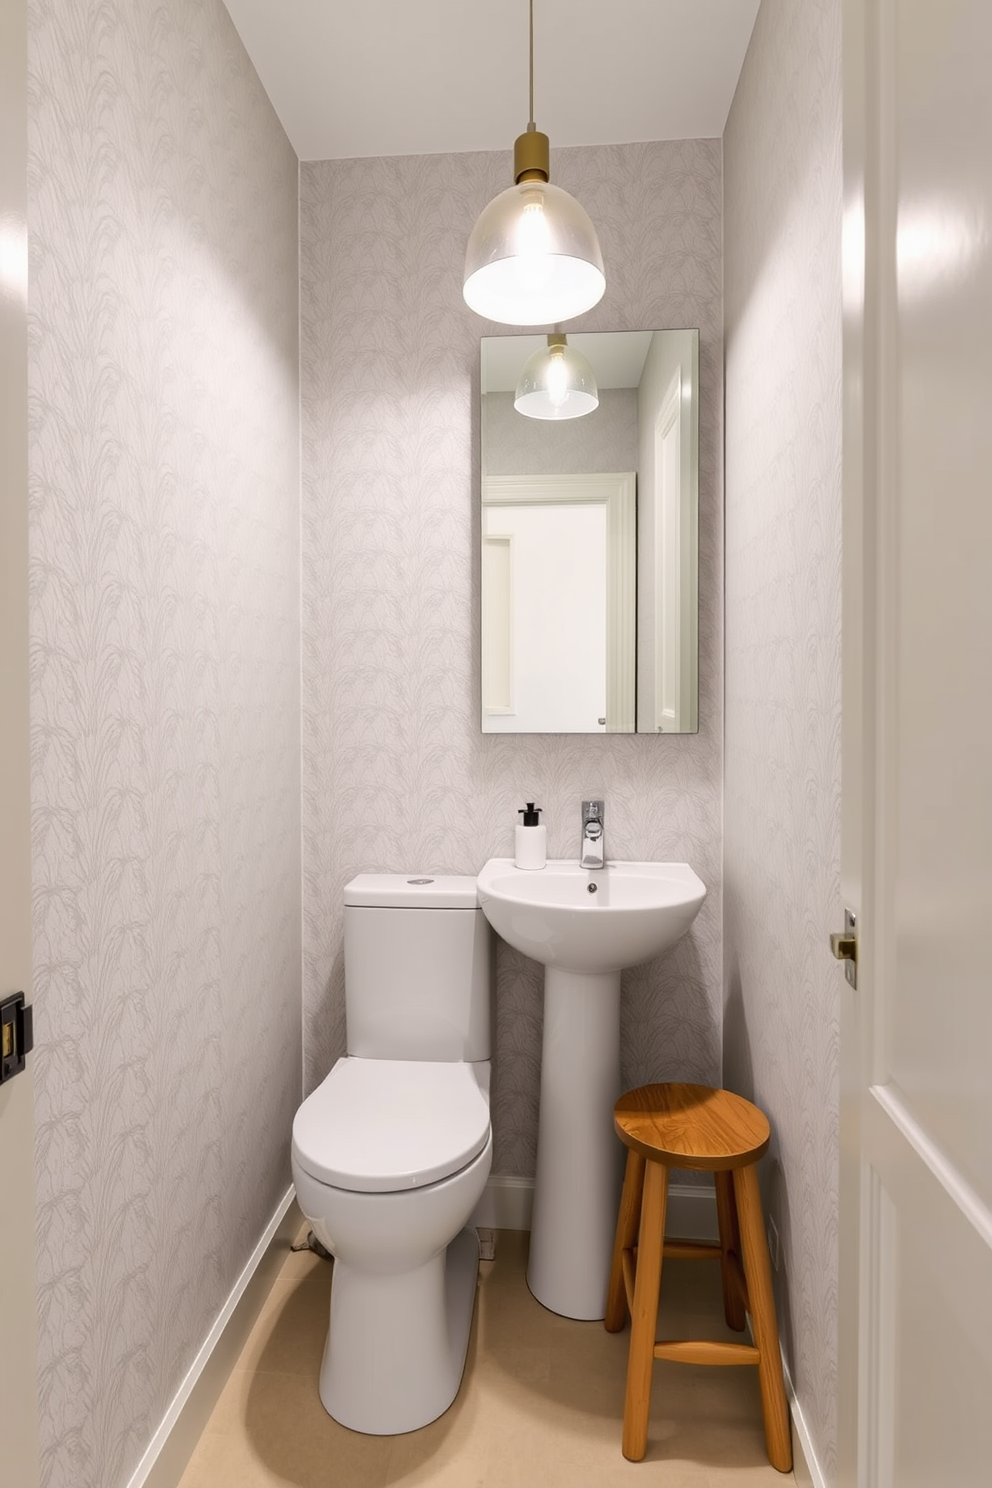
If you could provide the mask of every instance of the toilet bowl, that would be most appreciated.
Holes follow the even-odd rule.
[[[459,1386],[471,1320],[479,1251],[476,1233],[462,1229],[485,1188],[493,1156],[487,1097],[471,1065],[402,1064],[345,1058],[298,1113],[292,1148],[293,1173],[299,1204],[317,1236],[335,1258],[329,1328],[318,1386],[326,1410],[343,1425],[373,1435],[410,1431],[436,1418],[452,1403]],[[335,1125],[332,1113],[347,1103],[349,1124]],[[465,1162],[466,1146],[476,1149]]]
[[[320,1397],[329,1414],[349,1428],[379,1436],[418,1429],[444,1412],[455,1397],[461,1380],[475,1297],[479,1250],[475,1231],[464,1228],[486,1185],[492,1161],[488,1058],[451,1058],[457,1052],[488,1055],[488,1019],[478,1019],[478,997],[488,999],[489,939],[475,901],[475,879],[447,878],[416,882],[362,874],[345,893],[346,999],[349,1027],[354,999],[362,995],[361,1056],[349,1051],[300,1107],[293,1124],[292,1167],[298,1202],[319,1241],[334,1255],[329,1327],[319,1378]],[[415,1025],[417,1058],[395,1057],[411,1043],[409,1029]],[[423,889],[432,890],[435,901],[423,910]],[[418,1057],[434,1045],[441,1058]],[[389,1009],[398,999],[404,1015]],[[381,1038],[374,1029],[381,1014]]]

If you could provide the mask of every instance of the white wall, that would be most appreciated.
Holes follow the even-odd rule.
[[[106,0],[95,6],[32,0],[30,41],[31,427],[31,601],[37,1118],[38,1250],[43,1472],[45,1488],[120,1488],[128,1479],[289,1181],[289,1129],[300,1089],[298,297],[296,160],[219,0]]]
[[[508,156],[497,153],[311,163],[301,166],[301,219],[304,496],[304,638],[305,1006],[307,1083],[319,1081],[344,1046],[341,887],[359,869],[475,872],[490,855],[511,853],[517,808],[532,799],[546,809],[550,855],[576,856],[582,796],[605,795],[607,848],[615,857],[688,859],[711,891],[692,933],[665,959],[624,977],[623,1028],[624,1077],[631,1082],[674,1075],[715,1081],[720,1069],[720,806],[722,763],[721,454],[721,145],[717,140],[554,151],[553,177],[580,198],[599,229],[609,282],[605,299],[576,329],[701,327],[701,733],[677,738],[482,735],[479,722],[480,336],[502,331],[470,313],[460,297],[465,244],[477,213],[507,182]],[[533,1172],[541,1031],[541,968],[503,948],[498,965],[496,1061],[493,1098],[497,1173]]]
[[[839,971],[829,955],[828,934],[840,924],[839,882],[841,442],[841,61],[839,0],[763,0],[725,135],[726,457],[725,1073],[728,1086],[756,1099],[772,1119],[773,1141],[765,1176],[770,1211],[781,1236],[782,1259],[776,1282],[786,1354],[812,1445],[828,1482],[832,1476],[836,1435],[837,1181]]]

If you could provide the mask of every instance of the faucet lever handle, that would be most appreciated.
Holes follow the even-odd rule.
[[[604,802],[601,800],[592,799],[582,801],[582,816],[583,824],[594,820],[602,822],[604,813]]]

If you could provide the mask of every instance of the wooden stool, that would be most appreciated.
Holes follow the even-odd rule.
[[[629,1309],[632,1324],[623,1423],[622,1453],[628,1460],[641,1461],[646,1451],[652,1370],[655,1358],[714,1365],[757,1364],[768,1455],[773,1467],[784,1473],[792,1469],[790,1426],[784,1389],[769,1260],[756,1165],[770,1143],[768,1119],[753,1104],[726,1091],[693,1084],[656,1084],[637,1088],[622,1095],[614,1107],[615,1129],[628,1150],[605,1313],[605,1329],[619,1332]],[[739,1332],[745,1327],[745,1309],[750,1313],[755,1346],[711,1341],[654,1341],[663,1257],[678,1258],[717,1258],[721,1263],[725,1317],[729,1326]],[[664,1242],[669,1167],[714,1172],[720,1237],[720,1246],[683,1242]]]

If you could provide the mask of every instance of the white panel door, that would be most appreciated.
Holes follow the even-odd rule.
[[[845,617],[843,874],[845,898],[860,917],[859,989],[845,992],[842,1029],[840,1483],[861,1488],[987,1488],[992,1481],[987,1418],[992,1396],[992,421],[992,6],[985,0],[845,0]]]
[[[11,0],[0,8],[0,1002],[18,990],[30,994],[31,961],[28,682],[26,224],[26,0]],[[38,1482],[33,1251],[33,1093],[30,1055],[26,1070],[0,1085],[0,1483],[29,1488]]]

